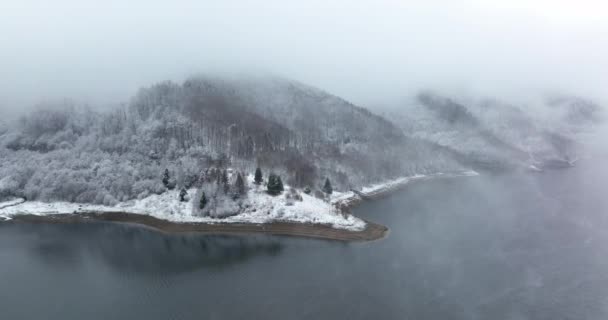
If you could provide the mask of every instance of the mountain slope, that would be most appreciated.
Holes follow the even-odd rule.
[[[497,170],[520,167],[553,165],[561,163],[565,166],[580,153],[577,133],[588,129],[601,121],[600,107],[580,98],[572,98],[557,100],[550,100],[543,105],[531,107],[521,107],[494,99],[471,100],[464,103],[429,92],[423,92],[410,102],[389,111],[390,116],[404,131],[406,135],[419,138],[439,145],[452,151],[455,159],[474,168]]]
[[[0,135],[0,155],[3,161],[0,167],[0,196],[20,196],[47,201],[60,200],[109,204],[162,192],[165,188],[161,181],[162,172],[167,168],[178,187],[188,187],[200,182],[203,173],[210,168],[230,168],[250,174],[258,165],[265,173],[274,172],[281,175],[288,185],[318,189],[327,176],[338,191],[398,176],[461,169],[461,165],[439,147],[405,135],[401,129],[379,116],[323,91],[286,79],[266,77],[230,79],[198,76],[181,83],[163,82],[140,90],[126,107],[107,112],[99,113],[69,104],[34,111]]]

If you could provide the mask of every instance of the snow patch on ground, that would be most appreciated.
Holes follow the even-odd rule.
[[[152,195],[142,199],[122,202],[114,206],[109,206],[63,202],[57,202],[47,203],[35,201],[29,201],[0,209],[0,218],[9,219],[15,215],[23,214],[40,215],[63,214],[76,214],[80,212],[122,212],[138,214],[146,214],[158,218],[174,222],[229,223],[249,223],[260,224],[274,222],[289,222],[323,224],[330,225],[336,228],[358,231],[365,229],[365,222],[353,216],[344,216],[329,203],[302,193],[302,201],[286,199],[285,194],[274,196],[268,195],[263,187],[253,186],[245,200],[245,206],[242,213],[229,217],[220,219],[208,217],[201,217],[193,215],[193,204],[198,201],[178,202],[179,191],[175,190],[158,195]],[[193,199],[197,189],[190,189],[187,194]]]
[[[363,230],[366,223],[362,220],[350,215],[346,216],[342,215],[332,204],[325,201],[306,194],[301,194],[303,201],[291,200],[286,199],[284,195],[274,197],[267,195],[265,191],[251,190],[249,194],[249,201],[250,207],[245,209],[245,211],[237,216],[231,217],[227,219],[244,219],[258,223],[263,223],[275,221],[279,221],[322,224],[329,224],[336,228],[355,230]]]
[[[21,198],[15,198],[13,199],[1,202],[0,203],[0,209],[4,209],[4,208],[17,205],[22,203],[25,202],[25,199]]]

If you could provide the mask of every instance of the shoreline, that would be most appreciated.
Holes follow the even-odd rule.
[[[263,234],[312,238],[341,241],[372,241],[384,238],[390,232],[388,227],[356,217],[365,222],[365,228],[361,230],[351,230],[343,228],[337,228],[327,224],[280,221],[275,221],[267,223],[221,222],[221,220],[216,223],[200,222],[172,221],[155,217],[151,215],[128,212],[112,211],[103,212],[97,211],[80,211],[71,213],[60,213],[44,215],[26,214],[15,214],[8,220],[0,221],[0,224],[33,223],[72,223],[105,222],[128,224],[149,228],[164,233],[193,233],[216,234]],[[364,188],[360,191],[354,190],[343,193],[329,203],[345,215],[352,215],[351,210],[363,202],[377,200],[401,190],[412,182],[443,178],[464,177],[478,175],[474,172],[462,172],[447,174],[419,175],[400,178],[383,183]]]
[[[414,182],[431,180],[441,178],[470,177],[479,175],[474,171],[464,171],[466,172],[452,173],[440,173],[428,175],[418,175],[399,178],[383,184],[380,184],[375,187],[366,188],[362,191],[353,190],[349,191],[349,195],[345,197],[336,199],[332,203],[335,207],[345,213],[350,213],[351,210],[364,202],[378,200],[391,195],[405,188]]]
[[[335,228],[329,225],[291,222],[274,222],[262,224],[246,223],[218,223],[214,224],[195,222],[174,222],[157,218],[147,215],[119,212],[85,212],[72,214],[57,214],[41,216],[25,214],[13,216],[11,220],[3,221],[4,224],[29,223],[47,223],[51,224],[105,222],[131,224],[140,227],[146,227],[161,232],[170,234],[179,233],[231,234],[266,234],[284,236],[304,237],[328,240],[347,241],[370,241],[382,239],[388,234],[388,227],[365,220],[367,226],[361,231]]]

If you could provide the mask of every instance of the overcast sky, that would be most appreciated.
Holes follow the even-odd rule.
[[[362,105],[373,106],[407,95],[421,88],[459,91],[480,94],[518,94],[554,90],[605,98],[608,79],[608,6],[607,1],[514,0],[400,1],[378,0],[369,1],[289,0],[242,1],[111,0],[99,1],[77,0],[1,0],[0,8],[0,111],[19,108],[43,99],[69,97],[97,102],[128,100],[138,87],[166,79],[181,80],[187,75],[200,72],[241,71],[270,72],[293,78],[325,89]]]

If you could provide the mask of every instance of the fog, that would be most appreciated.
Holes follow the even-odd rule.
[[[443,1],[304,1],[149,1],[93,1],[71,0],[45,1],[3,1],[0,5],[0,31],[2,42],[0,57],[0,109],[3,115],[19,111],[41,100],[68,97],[102,106],[126,101],[139,87],[166,79],[180,80],[194,73],[208,72],[215,73],[270,73],[292,78],[319,87],[367,107],[389,104],[420,89],[429,88],[446,92],[524,98],[530,95],[555,92],[580,95],[606,101],[605,86],[608,80],[608,21],[601,16],[608,8],[603,1],[492,1],[470,0],[447,3]]]

